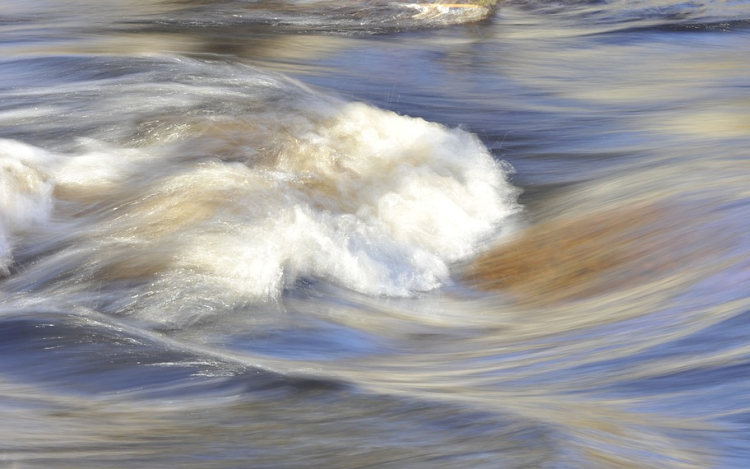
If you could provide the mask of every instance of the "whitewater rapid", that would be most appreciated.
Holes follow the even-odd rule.
[[[124,289],[109,307],[118,310],[151,311],[156,318],[179,298],[191,318],[208,303],[232,304],[276,299],[297,281],[325,281],[368,295],[409,296],[450,283],[450,265],[474,255],[511,226],[510,217],[518,212],[517,191],[508,181],[509,165],[496,161],[476,136],[464,131],[383,110],[365,104],[324,96],[286,78],[249,67],[166,57],[140,60],[124,75],[76,85],[87,92],[83,100],[76,89],[62,108],[47,111],[58,116],[90,110],[91,130],[51,149],[12,139],[0,141],[3,187],[0,209],[3,272],[16,274],[5,283],[20,291],[42,283],[66,294],[100,294],[101,289]],[[27,100],[31,94],[15,88],[9,99]],[[107,121],[117,119],[118,136],[109,135]],[[163,81],[154,81],[154,69],[170,73]],[[55,116],[39,115],[31,119],[53,121]],[[197,83],[198,73],[215,78]],[[80,58],[84,60],[123,60],[116,58]],[[132,95],[143,97],[134,107]]]

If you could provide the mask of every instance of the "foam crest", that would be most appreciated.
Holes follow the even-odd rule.
[[[301,277],[323,278],[367,294],[406,295],[435,288],[448,280],[449,264],[474,254],[484,238],[497,234],[502,222],[516,210],[515,189],[508,183],[502,167],[494,161],[476,137],[468,133],[355,103],[346,105],[332,117],[308,120],[274,153],[275,157],[247,170],[234,167],[232,171],[248,172],[243,182],[231,191],[235,198],[231,228],[220,232],[210,230],[193,238],[178,262],[182,267],[211,273],[215,278],[224,277],[233,290],[254,296],[278,295],[285,286]],[[214,175],[201,184],[212,186],[231,177]],[[237,205],[237,194],[244,194],[244,202]]]
[[[174,275],[173,284],[185,285],[185,275],[197,277],[188,283],[208,283],[250,299],[275,297],[299,278],[324,279],[366,294],[404,296],[438,287],[449,279],[449,264],[474,254],[484,238],[497,234],[504,220],[517,209],[515,201],[516,190],[507,182],[505,172],[472,134],[360,104],[345,104],[340,110],[323,107],[282,130],[276,129],[276,146],[240,164],[234,151],[230,160],[205,162],[183,168],[180,173],[154,186],[152,195],[132,205],[115,226],[117,231],[133,234],[162,253],[169,251],[167,268],[142,267],[135,270],[143,272],[163,271],[162,280]],[[248,133],[257,127],[245,123]],[[234,142],[232,135],[219,134]]]
[[[284,154],[279,168],[324,182],[311,187],[325,187],[333,195],[327,197],[338,211],[355,213],[360,220],[383,231],[400,243],[419,247],[448,261],[455,261],[472,254],[478,240],[492,233],[498,223],[516,209],[514,202],[515,190],[507,183],[503,169],[495,162],[475,136],[460,130],[450,130],[440,125],[355,103],[346,106],[340,115],[320,127],[297,138],[297,146]],[[327,194],[316,193],[315,197],[326,198]]]
[[[447,2],[425,3],[407,3],[402,5],[403,8],[411,9],[417,12],[413,19],[439,21],[446,23],[453,23],[475,21],[482,19],[489,15],[496,1],[459,2],[457,1],[451,3]]]
[[[0,275],[7,275],[12,259],[12,250],[18,236],[31,227],[46,223],[53,208],[52,197],[54,182],[47,169],[55,160],[53,155],[35,147],[11,140],[0,140]]]
[[[15,233],[50,216],[53,193],[62,203],[55,216],[76,231],[74,242],[38,264],[38,271],[58,271],[77,279],[69,285],[80,288],[104,281],[119,285],[149,285],[148,294],[131,295],[133,303],[117,307],[159,313],[169,301],[187,305],[204,304],[207,297],[226,304],[274,299],[300,279],[326,281],[369,295],[407,296],[439,287],[449,281],[450,264],[475,254],[485,240],[498,234],[517,209],[515,188],[507,181],[506,171],[473,134],[357,103],[313,99],[282,118],[274,114],[196,118],[181,124],[174,119],[152,133],[159,137],[142,147],[121,147],[89,141],[79,143],[75,154],[55,155],[16,142],[5,145],[22,150],[12,159],[4,158],[5,166],[24,169],[2,173],[11,183],[3,184],[2,217],[6,232]],[[37,159],[45,170],[30,166]]]

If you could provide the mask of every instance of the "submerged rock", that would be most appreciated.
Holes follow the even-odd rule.
[[[463,280],[481,290],[506,291],[522,303],[554,302],[562,300],[573,300],[639,285],[665,278],[670,274],[684,269],[684,264],[698,262],[727,246],[720,241],[722,237],[705,229],[705,222],[684,208],[663,204],[639,204],[559,218],[533,225],[517,234],[514,238],[480,255],[466,270]]]

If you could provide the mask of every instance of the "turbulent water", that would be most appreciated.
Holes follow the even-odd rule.
[[[750,456],[750,1],[593,0],[474,2],[195,0],[4,0],[0,15],[0,467],[17,468],[747,468]]]

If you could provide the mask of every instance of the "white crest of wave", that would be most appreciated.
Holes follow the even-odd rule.
[[[330,199],[335,211],[352,212],[367,225],[383,230],[398,243],[423,249],[449,262],[463,258],[473,253],[477,242],[498,227],[498,223],[516,209],[514,202],[515,190],[507,181],[502,167],[496,163],[476,137],[462,130],[450,130],[440,125],[355,103],[347,105],[342,114],[328,123],[297,137],[297,145],[280,159],[279,169],[315,178],[335,191]]]
[[[517,209],[515,202],[516,191],[507,181],[503,167],[493,160],[478,138],[465,132],[356,103],[347,105],[330,119],[297,122],[296,129],[274,158],[247,170],[230,164],[219,168],[203,168],[188,178],[206,187],[219,187],[238,182],[231,192],[234,215],[224,218],[223,230],[208,229],[195,236],[177,261],[182,267],[211,273],[235,290],[258,296],[278,295],[285,284],[299,277],[323,278],[367,294],[406,295],[433,289],[448,280],[448,264],[475,254],[481,240],[496,233],[502,221]],[[194,189],[181,187],[186,194]],[[239,172],[248,173],[238,180]]]
[[[212,121],[210,130],[178,130],[189,135],[180,142],[125,149],[100,145],[53,162],[38,161],[56,180],[55,194],[70,204],[90,207],[76,214],[58,212],[58,217],[75,216],[81,244],[71,249],[85,257],[76,266],[93,282],[145,279],[150,286],[146,309],[163,310],[158,304],[191,295],[226,298],[220,301],[255,301],[278,297],[288,285],[301,278],[323,279],[365,294],[404,296],[437,288],[449,279],[449,264],[474,254],[483,240],[497,234],[507,217],[517,210],[516,189],[507,181],[505,169],[472,134],[360,104],[338,104],[311,107],[294,116],[284,116],[283,123],[248,121]],[[29,168],[29,174],[37,174],[32,192],[16,189],[3,195],[3,221],[18,229],[49,216],[52,184],[41,171]],[[94,213],[87,222],[82,213]],[[21,166],[23,158],[12,162]]]
[[[11,140],[0,140],[0,275],[7,275],[9,267],[12,262],[12,248],[18,236],[33,226],[46,223],[52,210],[52,193],[54,185],[51,175],[45,170],[55,159],[53,155],[40,149]]]

